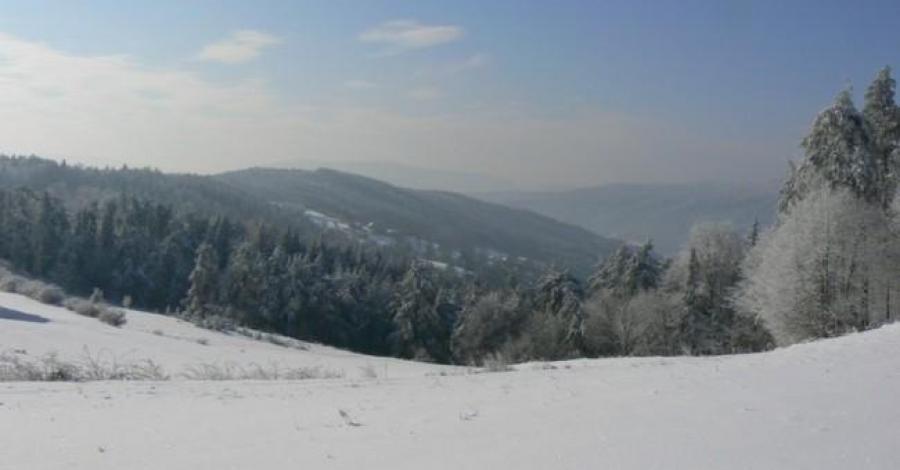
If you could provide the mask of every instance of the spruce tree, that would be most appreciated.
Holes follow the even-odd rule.
[[[202,243],[197,249],[194,268],[189,276],[190,286],[184,302],[187,314],[202,318],[213,312],[217,300],[218,286],[218,263],[214,250],[210,244]]]
[[[224,281],[225,287],[225,298],[235,320],[239,320],[250,326],[263,327],[263,317],[259,315],[264,293],[266,280],[265,263],[257,247],[249,242],[243,242],[231,256]]]
[[[405,357],[427,360],[435,360],[435,353],[439,353],[433,346],[435,337],[439,336],[442,329],[440,318],[435,309],[435,303],[437,295],[437,289],[428,271],[419,264],[415,263],[410,266],[399,285],[397,294],[393,303],[393,322],[396,330],[392,336],[395,354]]]
[[[658,286],[662,272],[662,264],[654,253],[653,241],[649,240],[636,250],[634,259],[628,271],[627,281],[627,285],[632,296],[641,291],[645,291],[654,289]]]
[[[815,120],[811,132],[802,142],[805,153],[804,159],[792,172],[782,190],[779,208],[781,212],[785,212],[810,192],[820,187],[850,189],[855,195],[868,201],[880,201],[882,197],[879,183],[881,179],[871,137],[862,114],[858,112],[853,104],[849,91],[845,90],[838,95],[834,104],[819,114]]]
[[[588,289],[591,294],[606,292],[625,298],[632,297],[642,291],[654,289],[658,286],[663,269],[662,264],[653,251],[652,241],[648,241],[637,248],[626,245],[622,246],[612,255],[601,263],[588,280]]]
[[[625,281],[629,267],[632,262],[632,248],[627,245],[622,245],[611,255],[606,258],[599,264],[594,272],[588,279],[588,292],[593,293],[604,291],[624,289]]]
[[[896,191],[900,161],[900,152],[898,148],[900,144],[900,110],[895,101],[895,94],[896,82],[892,77],[890,67],[885,67],[878,74],[865,93],[865,104],[862,112],[872,134],[874,150],[880,178],[881,203],[883,207],[888,207],[892,201]]]
[[[43,193],[38,204],[37,220],[34,225],[34,260],[31,269],[36,275],[46,276],[57,261],[60,250],[63,246],[68,228],[68,219],[64,210],[47,193]]]
[[[760,234],[760,225],[759,220],[760,219],[756,218],[747,237],[747,243],[750,248],[756,246],[759,240]]]
[[[537,283],[536,304],[542,314],[560,319],[567,325],[566,341],[575,347],[579,347],[584,331],[584,324],[585,316],[582,306],[583,291],[577,279],[572,276],[567,272],[563,272],[551,269],[540,278]]]
[[[701,284],[701,268],[698,256],[695,248],[691,248],[690,251],[686,283],[683,300],[684,310],[682,329],[683,341],[688,350],[693,354],[701,353],[707,346],[709,309]]]

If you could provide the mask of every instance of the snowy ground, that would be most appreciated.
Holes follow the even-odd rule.
[[[324,371],[342,372],[348,378],[366,375],[362,369],[371,369],[389,378],[423,375],[427,373],[455,369],[394,359],[360,355],[329,347],[282,338],[293,347],[282,346],[236,334],[225,334],[199,328],[190,323],[163,315],[127,310],[127,323],[119,329],[104,324],[95,319],[80,316],[63,308],[44,305],[26,297],[14,294],[0,293],[0,351],[24,350],[30,358],[38,358],[48,353],[56,353],[64,360],[78,362],[91,358],[107,363],[136,363],[149,359],[160,365],[166,372],[176,378],[185,371],[203,365],[272,368],[319,368]],[[38,317],[24,319],[14,312]],[[4,320],[5,316],[20,320]]]
[[[0,349],[26,349],[29,355],[54,350],[77,359],[84,346],[158,361],[170,371],[198,361],[278,361],[288,365],[317,365],[346,370],[346,378],[288,382],[278,381],[205,382],[176,380],[166,382],[0,383],[0,469],[249,469],[253,468],[528,469],[900,469],[900,325],[762,354],[713,358],[668,358],[581,360],[563,363],[523,365],[513,372],[473,374],[466,370],[367,357],[316,346],[307,351],[211,333],[168,318],[131,312],[128,325],[121,330],[16,296],[0,294],[0,307],[42,316],[46,323],[0,318]],[[376,365],[378,377],[357,373],[368,364]],[[206,347],[196,342],[195,337],[209,338]]]

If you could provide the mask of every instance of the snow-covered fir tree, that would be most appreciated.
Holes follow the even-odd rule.
[[[602,262],[588,280],[588,288],[589,292],[609,291],[627,297],[633,296],[639,292],[657,288],[663,269],[662,264],[653,251],[653,245],[650,240],[639,247],[624,245]]]
[[[792,167],[791,173],[782,190],[779,208],[784,213],[809,193],[822,186],[834,189],[846,188],[865,200],[873,201],[882,199],[882,187],[878,182],[882,180],[874,149],[874,144],[865,120],[855,107],[852,101],[849,90],[844,90],[837,97],[833,105],[824,110],[816,117],[809,135],[801,142],[806,154],[797,167]]]
[[[190,287],[184,302],[187,313],[194,316],[203,317],[210,313],[211,307],[217,303],[218,289],[218,262],[213,247],[206,242],[198,246],[194,268],[189,276]]]
[[[567,324],[566,339],[574,344],[579,342],[584,332],[584,314],[581,303],[583,292],[579,281],[566,271],[549,270],[536,282],[536,290],[537,294],[536,303],[541,313],[560,319]]]
[[[442,328],[440,317],[435,309],[435,305],[438,289],[435,285],[429,270],[417,263],[413,263],[409,268],[399,286],[393,305],[393,322],[396,329],[392,336],[392,341],[396,355],[424,360],[434,360],[440,353],[434,345],[434,341]]]
[[[882,206],[886,208],[890,205],[896,192],[897,182],[900,174],[900,110],[895,101],[895,93],[896,83],[892,76],[890,67],[885,67],[880,71],[865,93],[865,104],[863,110],[863,115],[869,127],[872,137],[876,163],[879,171],[881,200]]]

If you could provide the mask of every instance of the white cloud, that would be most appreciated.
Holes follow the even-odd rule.
[[[427,86],[415,88],[407,92],[407,96],[412,99],[419,101],[428,101],[437,99],[443,96],[443,94],[441,90],[435,87]]]
[[[408,50],[428,48],[458,40],[464,36],[463,28],[453,25],[425,25],[413,20],[393,20],[381,24],[375,27],[360,33],[358,37],[361,42],[380,44],[388,48],[383,53],[396,53]]]
[[[440,80],[455,75],[474,70],[483,68],[491,64],[492,59],[491,56],[485,53],[477,53],[460,59],[434,64],[430,64],[419,69],[415,74],[420,79]]]
[[[213,83],[184,70],[148,68],[129,56],[80,56],[67,54],[43,45],[0,34],[0,104],[0,151],[73,158],[93,164],[157,165],[164,168],[182,170],[200,170],[233,166],[240,157],[239,152],[253,152],[252,147],[262,145],[261,151],[274,150],[275,144],[269,144],[256,135],[275,138],[264,131],[266,125],[284,125],[282,111],[261,80],[248,80],[232,83]]]
[[[459,62],[449,64],[446,68],[447,73],[457,73],[469,70],[481,68],[487,65],[492,61],[489,55],[482,53],[476,53]]]
[[[373,82],[365,80],[353,79],[344,82],[344,87],[354,90],[366,90],[374,88],[378,85]]]
[[[262,49],[276,45],[282,42],[278,38],[269,34],[252,30],[241,30],[232,33],[229,37],[206,46],[195,56],[198,60],[218,62],[225,64],[236,64],[249,61],[259,56]]]

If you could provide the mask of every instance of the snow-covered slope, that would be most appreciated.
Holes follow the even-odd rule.
[[[253,468],[526,469],[900,469],[900,324],[872,331],[753,355],[706,358],[658,358],[583,360],[549,364],[525,364],[513,372],[473,374],[461,369],[445,369],[442,376],[431,366],[391,361],[387,376],[284,382],[189,382],[0,383],[0,469],[249,469]],[[156,355],[169,366],[177,366],[189,354],[192,360],[251,355],[259,361],[267,357],[352,366],[372,359],[318,347],[303,352],[214,335],[168,319],[130,314],[128,327],[120,331],[11,296],[1,296],[0,305],[48,317],[52,321],[24,327],[19,320],[0,320],[0,345],[38,349],[41,336],[77,353],[83,337],[95,342],[120,336],[130,339],[110,349]],[[209,346],[152,334],[147,328],[164,328],[169,335],[208,336]]]
[[[91,318],[80,316],[63,308],[45,305],[20,295],[0,292],[0,353],[16,351],[19,357],[37,359],[54,352],[64,361],[78,363],[91,359],[106,363],[131,364],[150,360],[162,367],[164,372],[178,380],[184,372],[203,366],[246,368],[260,367],[277,369],[319,368],[324,372],[340,373],[347,377],[372,374],[362,369],[373,369],[390,377],[419,376],[453,368],[351,353],[337,349],[275,336],[283,346],[237,334],[226,334],[196,327],[191,323],[163,315],[127,310],[127,323],[120,328],[115,328]],[[22,317],[21,312],[34,317]],[[7,317],[20,318],[11,321]]]

